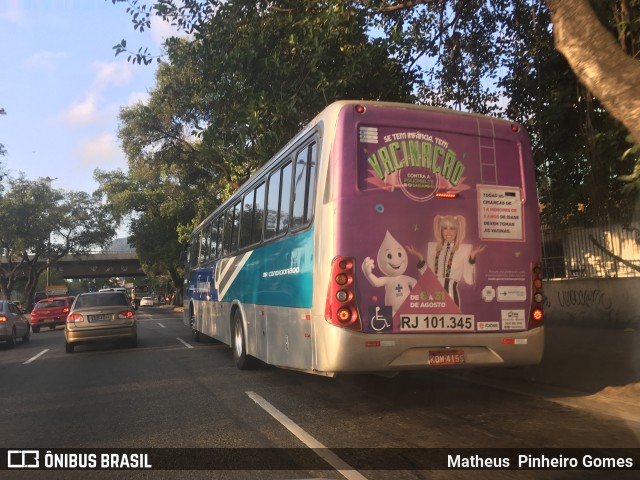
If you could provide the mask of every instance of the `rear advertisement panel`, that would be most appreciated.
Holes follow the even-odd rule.
[[[537,257],[538,241],[527,242],[528,231],[522,168],[522,148],[516,135],[505,138],[504,125],[501,121],[502,138],[498,138],[493,120],[473,118],[478,125],[478,134],[473,135],[434,130],[360,125],[358,133],[358,193],[345,209],[350,237],[358,243],[350,246],[357,252],[357,290],[363,330],[372,333],[451,333],[517,331],[526,329],[530,310],[531,264]],[[534,198],[528,207],[538,208]]]

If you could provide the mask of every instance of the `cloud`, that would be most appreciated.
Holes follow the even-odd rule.
[[[51,73],[56,70],[61,59],[65,58],[67,54],[63,52],[40,51],[26,58],[23,63],[25,67],[34,70],[39,70]]]
[[[105,99],[112,96],[111,87],[125,87],[133,82],[136,71],[134,66],[127,62],[113,61],[115,62],[93,62],[90,66],[93,74],[91,84],[86,93],[84,99],[73,103],[60,115],[60,119],[68,125],[75,127],[83,127],[106,121],[112,117],[117,118],[121,103],[112,101],[105,103]],[[132,105],[138,101],[146,101],[149,93],[137,92],[128,94],[127,103]]]
[[[22,0],[6,0],[0,4],[0,20],[6,20],[12,23],[17,24],[23,24],[26,18],[26,14]]]
[[[93,62],[90,67],[94,72],[94,78],[92,87],[92,91],[101,91],[110,86],[124,86],[131,83],[135,73],[134,67],[131,63],[124,61],[115,61],[113,62]]]
[[[178,28],[165,21],[161,17],[154,15],[151,19],[151,27],[149,31],[151,38],[159,45],[163,44],[166,39],[172,37],[187,37],[186,33],[177,29]]]
[[[97,167],[107,170],[113,170],[117,168],[126,168],[126,163],[116,138],[113,134],[105,132],[81,142],[78,145],[74,150],[75,155],[79,158],[82,168],[92,170]]]
[[[61,119],[66,123],[74,127],[92,125],[102,120],[104,116],[99,110],[97,105],[98,101],[96,95],[89,94],[83,101],[74,103],[66,110],[61,115]]]
[[[148,92],[131,92],[128,97],[127,106],[132,106],[140,102],[145,103],[149,100],[150,96]]]

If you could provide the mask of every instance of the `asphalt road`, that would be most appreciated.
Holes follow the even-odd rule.
[[[525,470],[460,468],[426,469],[426,465],[440,465],[438,454],[467,455],[484,448],[493,457],[517,449],[626,449],[637,456],[640,451],[640,421],[630,414],[561,402],[545,390],[553,385],[531,381],[531,370],[505,372],[501,375],[463,371],[452,374],[408,372],[392,378],[367,375],[339,377],[332,379],[269,367],[253,371],[237,371],[229,347],[213,342],[194,343],[178,312],[159,307],[139,310],[139,344],[136,349],[115,345],[77,347],[74,354],[65,354],[62,328],[33,335],[30,342],[9,349],[0,344],[0,449],[71,449],[64,452],[107,452],[114,448],[127,448],[136,453],[153,449],[151,460],[164,466],[172,454],[180,470],[56,471],[0,471],[0,478],[235,478],[295,479],[306,478],[400,479],[407,478],[450,479],[543,479],[638,478],[638,470]],[[572,385],[560,389],[570,398],[578,390]],[[591,395],[582,391],[574,397],[583,400]],[[432,464],[424,458],[435,454]]]

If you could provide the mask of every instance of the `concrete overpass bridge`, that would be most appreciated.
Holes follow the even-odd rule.
[[[141,266],[135,249],[125,252],[105,251],[82,255],[69,255],[61,258],[50,270],[50,275],[66,279],[95,278],[128,277],[146,276]],[[27,269],[22,269],[17,272],[18,277],[26,278],[28,274]]]
[[[123,252],[117,252],[108,251],[84,255],[71,255],[63,257],[50,269],[50,275],[67,279],[91,278],[130,277],[143,276],[147,275],[143,271],[136,252],[135,251]]]

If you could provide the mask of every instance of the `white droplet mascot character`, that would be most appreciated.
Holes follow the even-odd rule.
[[[367,279],[373,287],[385,287],[385,304],[392,307],[393,315],[398,310],[416,284],[416,280],[404,274],[408,265],[408,257],[406,249],[387,231],[382,243],[380,246],[377,257],[378,268],[385,276],[378,277],[373,272],[375,265],[374,260],[367,256],[362,264],[362,269]]]

